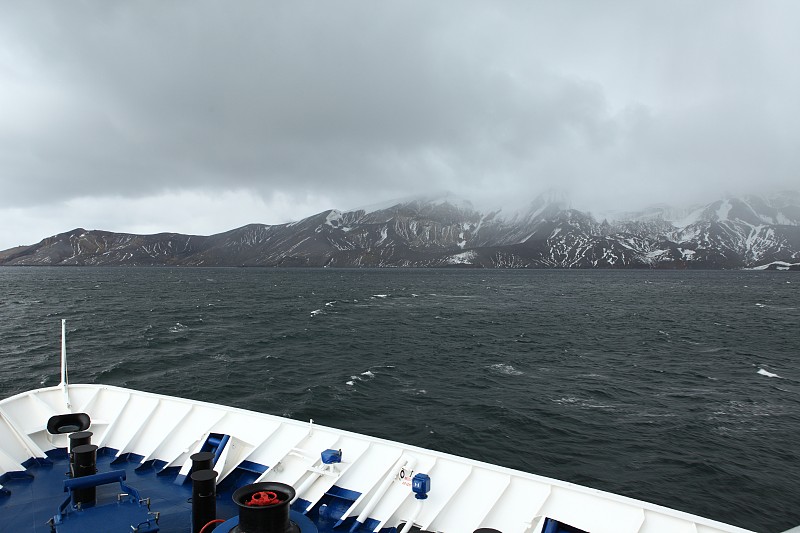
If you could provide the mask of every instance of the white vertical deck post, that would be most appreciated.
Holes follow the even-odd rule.
[[[66,344],[66,320],[62,318],[61,353],[61,380],[59,385],[62,387],[67,410],[71,408],[68,392],[68,378],[67,367]]]

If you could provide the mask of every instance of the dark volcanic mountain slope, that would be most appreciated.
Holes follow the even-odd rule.
[[[89,231],[79,228],[74,230],[47,238],[35,245],[19,248],[13,253],[0,260],[0,264],[17,265],[172,265],[189,264],[185,261],[198,250],[203,248],[209,237],[165,233],[154,235],[138,235],[97,231]]]
[[[721,200],[682,214],[680,221],[666,218],[675,211],[662,206],[617,220],[598,222],[592,215],[570,208],[561,197],[543,196],[531,203],[528,209],[508,215],[498,211],[478,212],[468,202],[440,201],[412,201],[377,210],[326,211],[294,223],[268,226],[256,223],[208,237],[165,233],[154,235],[137,235],[78,229],[50,237],[37,244],[0,252],[0,265],[120,265],[418,267],[467,266],[490,268],[737,268],[776,265],[782,268],[800,268],[800,195],[789,193],[769,198],[751,197]]]

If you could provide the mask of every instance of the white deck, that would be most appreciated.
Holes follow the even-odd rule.
[[[746,530],[674,510],[593,489],[412,446],[264,414],[212,404],[101,385],[69,385],[69,410],[61,386],[34,390],[0,401],[0,473],[24,470],[22,463],[32,457],[44,457],[46,450],[67,447],[67,435],[49,435],[45,425],[52,415],[83,411],[91,416],[95,444],[143,456],[145,460],[159,459],[188,472],[191,463],[189,456],[200,449],[210,432],[232,437],[215,468],[221,481],[245,460],[270,467],[259,479],[289,483],[298,490],[298,497],[314,504],[333,484],[362,494],[345,515],[380,520],[379,527],[392,526],[411,520],[424,530],[445,533],[469,533],[480,527],[494,528],[504,533],[540,533],[545,516],[594,533],[689,533],[742,532]],[[431,493],[421,506],[398,474],[402,467],[431,475]],[[343,450],[343,462],[331,473],[322,471],[319,453],[328,448]]]

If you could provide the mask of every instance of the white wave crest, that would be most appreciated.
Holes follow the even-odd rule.
[[[509,364],[501,363],[497,363],[489,366],[488,368],[493,371],[503,374],[508,375],[523,375],[524,372],[518,370]]]

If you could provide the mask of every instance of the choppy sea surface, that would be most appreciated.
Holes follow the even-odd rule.
[[[70,382],[102,383],[232,405],[387,438],[607,490],[760,531],[779,532],[800,523],[800,275],[788,272],[743,272],[214,269],[170,268],[4,268],[0,268],[0,397],[59,382],[60,318],[67,318]]]

